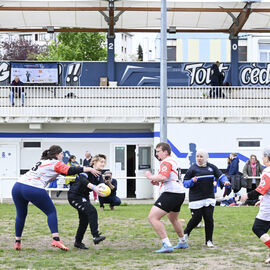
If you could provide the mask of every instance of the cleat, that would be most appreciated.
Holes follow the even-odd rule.
[[[74,245],[74,247],[81,249],[87,249],[89,248],[84,245],[86,244],[75,242]]]
[[[15,250],[21,250],[21,243],[19,242],[15,242],[14,247]]]
[[[51,244],[51,246],[57,247],[63,250],[68,251],[68,248],[60,241],[53,240]]]
[[[175,246],[172,248],[177,249],[183,249],[188,248],[188,243],[186,242],[180,243],[180,242]]]
[[[163,242],[162,248],[153,252],[158,253],[169,253],[173,252],[174,248],[172,246],[168,246],[164,243]]]
[[[208,240],[206,244],[208,248],[209,247],[211,248],[214,247],[214,243],[213,245],[212,241]]]
[[[101,241],[105,240],[106,237],[101,235],[97,235],[99,236],[93,238],[93,241],[95,245],[99,244]]]
[[[269,256],[265,261],[264,263],[266,264],[270,264],[270,253]]]

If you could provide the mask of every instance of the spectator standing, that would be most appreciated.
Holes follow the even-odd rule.
[[[92,157],[90,153],[91,152],[86,151],[85,155],[85,159],[83,161],[83,166],[90,167],[90,165]]]
[[[256,187],[258,187],[260,180],[261,179],[252,178],[252,176],[257,177],[259,177],[261,174],[263,170],[263,169],[260,163],[257,159],[256,155],[252,154],[250,157],[250,158],[246,163],[243,169],[243,174],[246,179],[247,183],[247,192],[249,192],[256,189]]]
[[[24,105],[25,94],[24,91],[24,87],[19,87],[24,85],[23,83],[18,76],[15,76],[15,77],[11,84],[13,86],[10,91],[9,96],[12,106],[14,106],[15,105],[14,100],[14,98],[21,98],[22,104],[23,107]]]
[[[238,158],[236,153],[231,153],[229,157],[229,158],[231,162],[229,163],[228,161],[227,174],[229,176],[230,176],[239,174],[239,158]]]
[[[209,93],[210,98],[216,98],[214,97],[220,98],[224,96],[223,92],[222,94],[222,90],[221,86],[223,86],[224,76],[220,71],[219,69],[220,63],[221,62],[217,61],[211,66],[211,72],[210,76],[211,86],[217,86],[215,87],[217,88],[213,87],[210,91],[210,95]]]
[[[73,167],[79,167],[79,163],[76,161],[76,157],[75,155],[71,155],[67,163],[68,166]],[[77,176],[77,174],[73,175],[72,175],[67,178],[69,179],[66,179],[65,184],[68,185],[69,183],[70,187],[74,182]]]
[[[200,222],[203,216],[205,224],[205,244],[209,247],[214,247],[212,238],[214,227],[214,222],[213,217],[214,207],[216,203],[214,192],[214,187],[216,184],[216,178],[224,185],[230,185],[230,184],[226,176],[214,165],[208,162],[208,153],[203,150],[198,150],[196,154],[196,163],[191,166],[186,173],[184,179],[183,183],[184,187],[189,188],[189,207],[191,211],[192,216],[187,225],[184,231],[186,240],[191,232]]]
[[[112,177],[112,172],[110,171],[106,171],[103,176],[105,184],[111,189],[111,194],[107,197],[103,197],[99,196],[100,209],[103,211],[104,209],[104,203],[109,203],[110,205],[110,209],[113,210],[114,210],[114,206],[119,206],[121,203],[121,199],[116,196],[117,186],[117,180],[113,178]]]

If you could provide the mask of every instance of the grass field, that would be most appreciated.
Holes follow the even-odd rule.
[[[267,267],[262,263],[268,254],[268,250],[251,231],[252,224],[259,209],[254,207],[215,207],[215,216],[214,248],[207,248],[204,244],[204,228],[196,228],[191,234],[189,243],[190,247],[184,250],[178,250],[169,254],[156,254],[152,251],[160,248],[161,244],[159,240],[146,219],[152,205],[126,205],[118,207],[113,211],[108,210],[103,212],[98,211],[100,230],[108,237],[100,245],[94,246],[89,229],[85,236],[84,243],[90,248],[86,250],[79,250],[73,247],[74,237],[78,223],[77,212],[67,204],[56,205],[58,214],[59,230],[62,241],[71,249],[67,252],[51,247],[50,248],[51,238],[45,215],[40,210],[33,206],[29,206],[29,210],[23,235],[22,250],[18,251],[13,250],[14,238],[14,220],[16,213],[14,205],[10,204],[0,204],[0,269],[126,269],[208,269],[266,269]],[[163,219],[170,239],[176,245],[177,237],[167,219]],[[191,216],[189,210],[185,204],[182,208],[180,217],[185,219],[184,226]]]

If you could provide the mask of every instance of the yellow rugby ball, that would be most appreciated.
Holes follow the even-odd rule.
[[[106,184],[102,183],[98,185],[99,191],[100,189],[100,194],[98,194],[102,197],[108,197],[111,193],[111,189]]]

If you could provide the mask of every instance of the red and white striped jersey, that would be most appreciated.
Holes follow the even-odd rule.
[[[56,160],[54,159],[52,160],[41,160],[35,164],[35,166],[30,170],[19,178],[18,182],[39,188],[45,188],[49,182],[50,182],[57,178],[60,173],[63,174],[67,175],[70,166],[66,165],[63,161]]]
[[[168,156],[161,162],[160,167],[159,174],[165,176],[167,179],[163,182],[162,182],[160,187],[161,189],[161,193],[164,192],[180,193],[184,193],[184,188],[181,179],[178,179],[178,166],[177,162],[173,157],[169,156]]]
[[[259,193],[263,195],[263,196],[262,200],[260,204],[260,208],[257,218],[263,220],[270,221],[270,167],[268,167],[264,169],[262,174],[260,183],[258,187],[256,189]]]

